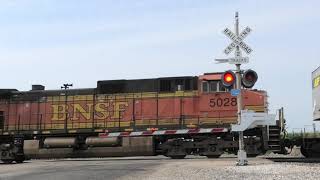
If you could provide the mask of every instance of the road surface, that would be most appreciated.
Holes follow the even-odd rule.
[[[141,180],[148,179],[158,179],[162,180],[169,179],[233,179],[316,179],[320,177],[320,165],[319,161],[305,162],[299,158],[287,159],[282,159],[280,163],[278,157],[276,161],[263,158],[249,158],[249,165],[244,167],[235,166],[236,158],[232,157],[228,157],[216,159],[209,159],[201,157],[191,157],[181,160],[172,160],[162,156],[155,157],[137,157],[115,158],[70,159],[46,160],[32,160],[22,164],[0,164],[0,180],[68,180],[97,180],[118,179],[122,180],[127,179]]]

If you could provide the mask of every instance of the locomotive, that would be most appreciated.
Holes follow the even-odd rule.
[[[25,159],[34,158],[61,158],[84,157],[131,156],[146,156],[163,155],[175,159],[180,159],[188,155],[198,155],[210,158],[217,158],[226,152],[236,154],[238,149],[238,134],[230,131],[230,124],[237,124],[237,99],[230,94],[229,90],[222,85],[221,80],[222,73],[207,73],[197,76],[170,77],[149,79],[119,80],[108,80],[98,81],[96,88],[74,89],[46,90],[43,85],[33,85],[31,91],[19,91],[15,89],[0,89],[0,159],[6,163],[16,162],[21,164]],[[283,152],[281,145],[281,122],[274,126],[267,127],[262,126],[244,131],[245,150],[249,156],[256,156],[269,150],[278,153]],[[262,90],[244,89],[241,93],[243,100],[243,108],[257,112],[268,112],[267,92]]]

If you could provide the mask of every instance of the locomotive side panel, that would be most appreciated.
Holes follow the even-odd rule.
[[[157,116],[157,99],[155,98],[147,98],[140,101],[140,104],[135,104],[135,106],[139,106],[140,105],[141,110],[141,114],[140,118],[136,118],[139,119],[146,119],[150,120],[150,124],[153,125],[157,124],[156,123],[155,121]]]
[[[222,92],[218,92],[220,93],[203,93],[200,97],[200,102],[199,106],[200,110],[200,116],[201,122],[202,124],[211,125],[227,124],[231,123],[236,122],[237,113],[237,109],[236,98],[231,96],[230,93]]]
[[[215,127],[224,124],[226,125],[237,122],[237,106],[236,97],[232,97],[229,92],[204,93],[199,95],[194,92],[181,92],[172,93],[149,93],[146,95],[141,94],[136,97],[132,94],[112,95],[88,95],[66,96],[49,96],[37,102],[30,102],[32,101],[4,103],[2,107],[7,120],[5,124],[10,131],[25,130],[31,131],[40,130],[68,130],[76,131],[80,129],[94,129],[107,130],[111,132],[131,130],[145,130],[149,128],[160,128],[171,129],[203,127]],[[261,112],[265,111],[265,97],[263,93],[258,91],[243,91],[244,108]]]
[[[8,107],[5,101],[0,101],[0,132],[2,132],[8,129],[8,125],[7,127],[8,121]]]
[[[222,93],[203,93],[200,97],[200,115],[203,123],[214,124],[228,124],[237,122],[237,98],[232,96],[231,96],[229,92]],[[255,92],[256,91],[243,91],[242,95],[243,101],[243,109],[253,110],[257,112],[265,112],[266,110],[265,103],[266,105],[266,97],[264,93],[259,91]]]
[[[254,110],[252,111],[259,112],[267,112],[268,108],[267,110],[267,96],[266,92],[262,91],[244,91],[242,95],[243,99],[243,109]]]
[[[13,103],[11,103],[7,101],[6,105],[8,106],[7,110],[5,110],[5,115],[6,113],[5,119],[6,117],[5,126],[5,130],[14,130],[15,128],[15,123],[17,118],[17,114],[16,112],[17,108],[17,104]]]
[[[64,130],[66,125],[67,130],[88,129],[108,129],[108,131],[117,131],[129,129],[166,128],[199,127],[217,126],[223,124],[235,123],[237,119],[237,106],[236,97],[232,97],[229,92],[222,92],[218,93],[204,93],[199,96],[196,94],[187,95],[179,94],[158,94],[154,93],[153,96],[136,98],[129,94],[120,96],[104,95],[100,95],[68,96],[67,99],[63,96],[47,97],[47,101],[37,102],[18,102],[7,105],[2,105],[4,110],[8,115],[8,130]],[[262,112],[264,111],[265,97],[262,92],[243,91],[244,108]]]
[[[189,124],[193,125],[195,123],[190,121],[197,119],[198,112],[197,108],[199,103],[197,96],[191,96],[196,94],[192,93],[185,96],[183,94],[167,93],[158,94],[156,93],[148,93],[148,97],[140,96],[137,98],[131,94],[113,95],[98,95],[66,96],[52,96],[46,97],[40,102],[33,102],[29,101],[21,102],[12,102],[8,105],[3,104],[4,112],[8,113],[8,126],[10,131],[21,130],[41,130],[45,131],[50,130],[63,130],[67,127],[67,130],[90,129],[106,129],[109,131],[117,131],[129,129],[137,129],[158,128],[179,128],[182,124],[186,124],[189,119]]]
[[[199,113],[199,98],[198,96],[195,96],[191,97],[185,97],[182,102],[182,118],[184,127],[190,128],[194,128],[198,127],[200,122]]]

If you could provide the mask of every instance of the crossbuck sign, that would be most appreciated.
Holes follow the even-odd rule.
[[[249,27],[246,27],[240,34],[239,36],[238,36],[232,32],[232,31],[227,28],[224,29],[223,33],[233,41],[224,51],[225,54],[227,55],[234,50],[236,46],[238,46],[248,54],[249,54],[253,51],[252,50],[247,44],[243,42],[244,38],[252,31]]]

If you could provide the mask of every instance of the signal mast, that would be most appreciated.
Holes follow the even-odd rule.
[[[235,57],[226,59],[215,59],[219,63],[224,63],[235,64],[236,68],[235,73],[231,70],[224,72],[221,78],[222,83],[226,88],[230,90],[232,96],[236,96],[237,98],[238,125],[240,126],[242,122],[241,117],[241,112],[243,107],[242,102],[242,91],[243,87],[248,88],[253,87],[258,78],[257,73],[252,70],[248,70],[244,72],[241,69],[241,65],[249,62],[249,57],[242,57],[242,52],[241,54],[240,48],[248,54],[252,53],[252,50],[247,44],[243,42],[243,39],[252,31],[251,28],[247,27],[239,34],[239,24],[238,11],[235,14],[235,34],[227,28],[224,29],[223,33],[233,41],[223,52],[227,55],[235,49]],[[243,130],[239,132],[239,140],[238,161],[238,165],[242,166],[247,164],[247,156],[246,152],[244,148],[244,143]]]

